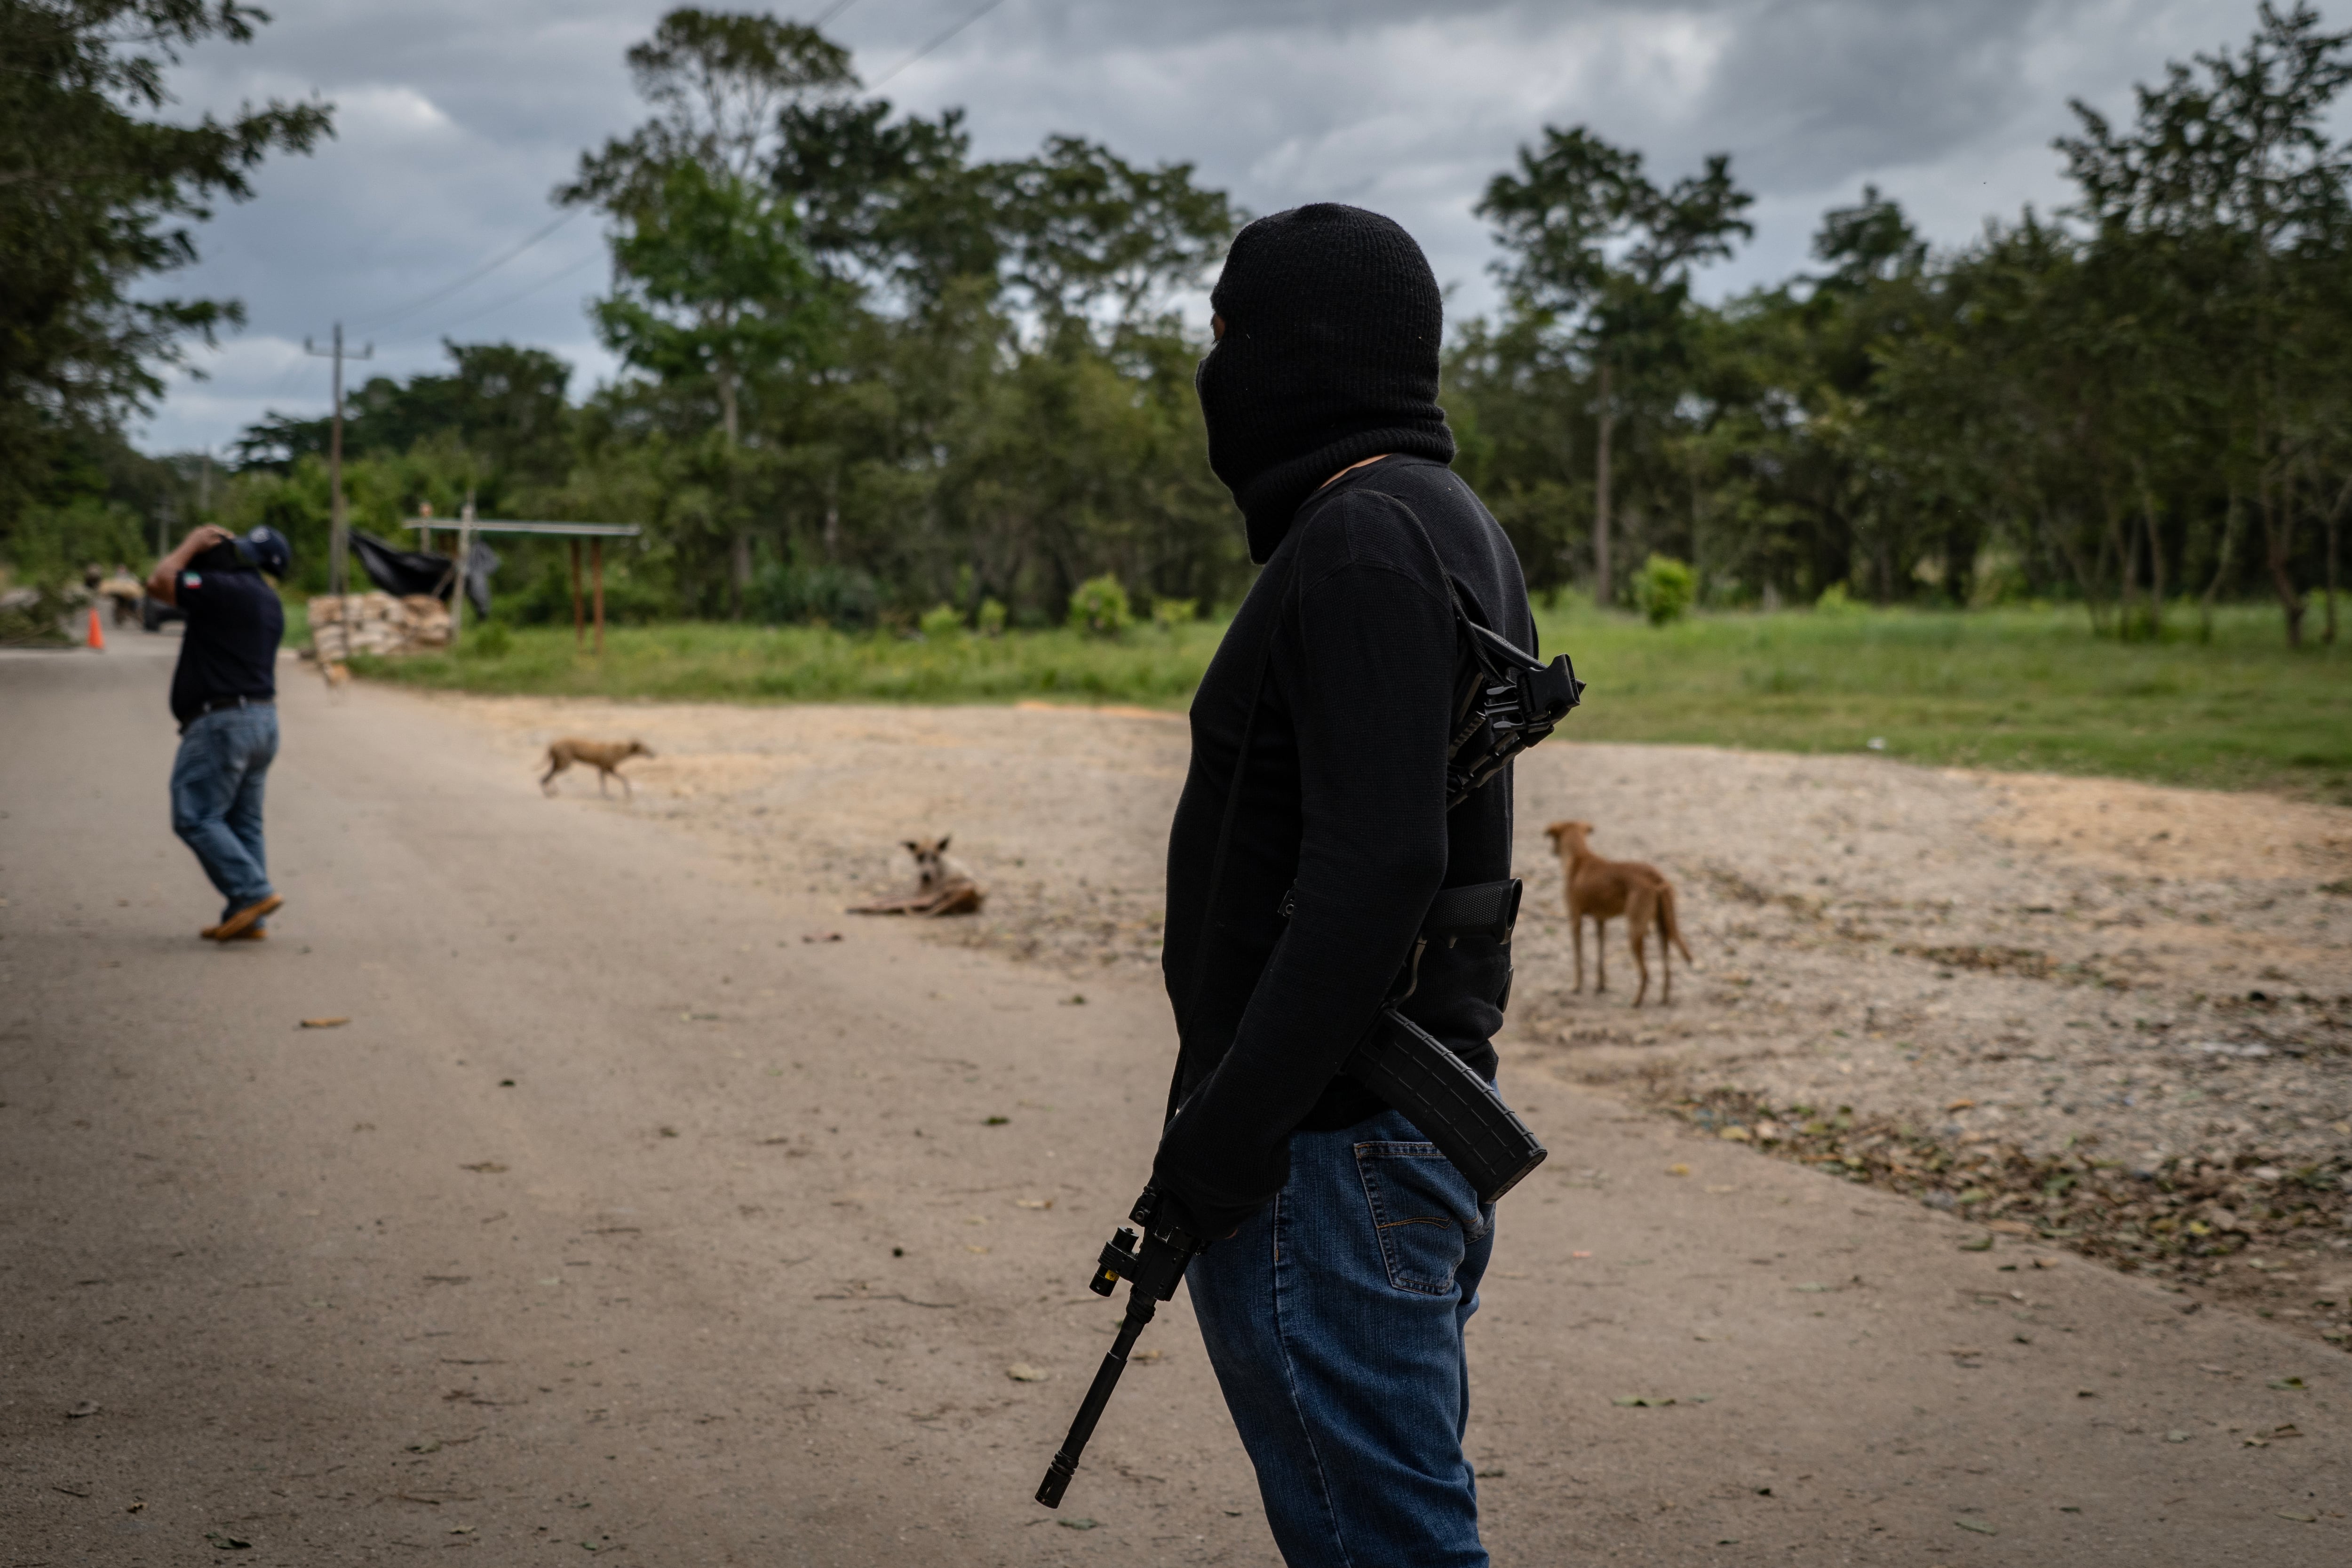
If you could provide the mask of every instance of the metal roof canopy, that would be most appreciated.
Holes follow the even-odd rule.
[[[488,532],[566,537],[572,541],[570,582],[576,645],[585,640],[580,541],[584,537],[591,542],[594,641],[594,649],[600,657],[604,647],[604,614],[603,544],[605,538],[635,538],[642,535],[641,525],[584,522],[520,521],[484,521],[473,517],[471,499],[457,519],[421,518],[405,520],[407,528],[420,531],[429,550],[432,532],[444,530],[459,534],[458,553],[469,554],[468,541],[472,533]],[[452,648],[463,623],[463,584],[452,593]]]
[[[535,534],[576,537],[639,537],[643,531],[641,525],[601,523],[511,521],[478,521],[463,525],[458,519],[408,519],[406,527],[427,532],[444,530],[455,531],[463,526],[473,531]]]

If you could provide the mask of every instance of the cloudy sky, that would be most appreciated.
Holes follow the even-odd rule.
[[[2157,79],[2166,60],[2242,41],[2254,23],[2252,0],[848,0],[825,25],[887,98],[920,112],[964,105],[981,156],[1016,156],[1055,131],[1083,134],[1139,162],[1186,161],[1254,212],[1335,198],[1388,212],[1422,239],[1460,315],[1492,308],[1489,237],[1470,210],[1486,181],[1545,125],[1582,123],[1647,153],[1654,174],[1670,180],[1719,150],[1758,199],[1756,242],[1706,279],[1711,293],[1779,279],[1800,268],[1821,212],[1876,182],[1939,243],[1964,243],[1989,216],[2064,199],[2050,140],[2068,127],[2070,96],[2127,115],[2133,82]],[[226,210],[200,237],[204,260],[168,288],[244,299],[250,324],[200,360],[210,379],[179,377],[140,439],[150,451],[219,447],[264,411],[321,414],[329,403],[327,363],[302,351],[340,320],[376,357],[352,374],[409,374],[442,364],[442,337],[550,346],[577,365],[576,395],[615,368],[587,331],[582,302],[602,284],[602,240],[591,214],[558,225],[547,195],[585,149],[642,119],[622,58],[667,6],[658,0],[275,0],[278,17],[250,47],[208,46],[190,57],[174,79],[185,110],[316,95],[334,103],[338,136],[316,154],[266,164],[253,203]],[[788,15],[814,19],[834,3],[822,0]]]

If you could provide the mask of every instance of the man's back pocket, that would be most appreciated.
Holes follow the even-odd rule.
[[[1470,1244],[1486,1235],[1492,1215],[1482,1209],[1467,1179],[1429,1142],[1367,1142],[1354,1145],[1358,1169],[1391,1284],[1398,1289],[1442,1297],[1454,1290],[1454,1277]]]

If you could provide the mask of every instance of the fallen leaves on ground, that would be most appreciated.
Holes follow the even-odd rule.
[[[1051,1375],[1048,1372],[1025,1363],[1015,1363],[1006,1368],[1008,1377],[1016,1382],[1031,1383],[1047,1381]]]
[[[304,1018],[299,1021],[299,1027],[307,1029],[321,1029],[337,1027],[346,1025],[352,1020],[347,1016],[336,1016]]]
[[[2105,1154],[2095,1142],[2046,1156],[1995,1141],[1952,1140],[1897,1116],[1863,1117],[1846,1106],[1775,1105],[1760,1095],[1725,1086],[1699,1091],[1678,1075],[1661,1073],[1654,1091],[1676,1114],[1719,1139],[1733,1127],[1748,1131],[1752,1147],[1847,1180],[1900,1192],[1991,1232],[2042,1239],[2130,1271],[2211,1284],[2221,1260],[2260,1247],[2303,1254],[2352,1223],[2352,1149],[2315,1163],[2297,1163],[2266,1146],[2248,1147],[2223,1157],[2179,1154],[2139,1166]],[[2352,1343],[2352,1300],[2330,1299],[2333,1306],[2303,1323],[2334,1342]],[[1990,1251],[1995,1237],[1986,1233],[1960,1244],[1968,1251]],[[2266,1275],[2283,1267],[2269,1258],[2244,1260]]]
[[[90,1416],[100,1413],[101,1406],[93,1401],[83,1400],[69,1407],[66,1413],[68,1418],[79,1418]]]

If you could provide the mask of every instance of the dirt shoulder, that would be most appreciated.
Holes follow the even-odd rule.
[[[2280,799],[2084,779],[1929,770],[1870,759],[1554,742],[1520,764],[1518,868],[1529,886],[1509,1031],[1552,1076],[1622,1089],[1773,1152],[1840,1167],[1964,1217],[2041,1235],[2344,1344],[2352,1334],[2352,810]],[[992,890],[988,911],[930,934],[1063,967],[1157,976],[1165,829],[1188,756],[1181,721],[1131,710],[675,707],[468,699],[457,706],[520,757],[562,731],[643,735],[661,756],[634,767],[652,810],[698,833],[771,885],[846,901],[907,877],[899,838],[944,831]],[[1675,879],[1698,973],[1680,973],[1673,1006],[1628,1007],[1635,978],[1621,924],[1607,939],[1610,993],[1576,994],[1570,935],[1543,824],[1567,816],[1594,822],[1600,853],[1655,862]]]
[[[1181,1295],[1108,1415],[1061,1516],[1028,1500],[1116,1316],[1077,1285],[1141,1173],[1171,1047],[1165,1004],[1126,926],[1158,855],[1118,817],[1166,805],[1181,729],[1151,721],[980,712],[482,711],[362,687],[339,702],[289,681],[270,800],[272,868],[289,900],[268,942],[223,951],[194,939],[211,900],[165,823],[163,668],[91,658],[0,665],[0,703],[21,742],[0,754],[0,1562],[347,1563],[444,1553],[503,1563],[587,1552],[662,1563],[1268,1564],[1273,1548]],[[2352,1436],[2352,1367],[2321,1345],[2077,1260],[2036,1237],[1982,1233],[1914,1202],[1754,1152],[1582,1084],[1574,1048],[1521,1037],[1505,1041],[1507,1082],[1556,1154],[1509,1202],[1469,1349],[1486,1539],[1505,1568],[1587,1557],[1701,1565],[1729,1548],[1792,1562],[2342,1563],[2352,1521],[2339,1458]],[[898,871],[886,850],[917,813],[956,833],[1000,889],[990,917],[949,928],[845,920],[839,905]],[[642,732],[663,754],[633,807],[574,776],[544,801],[531,767],[539,725]],[[1027,901],[1082,873],[1100,900]],[[1017,963],[963,941],[1038,949]]]

